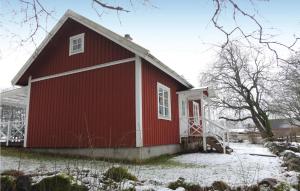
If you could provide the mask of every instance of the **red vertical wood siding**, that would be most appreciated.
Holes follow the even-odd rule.
[[[143,110],[143,142],[144,146],[150,146],[168,144],[178,144],[180,140],[179,139],[179,120],[178,95],[175,93],[178,91],[185,90],[185,88],[175,80],[151,64],[143,60],[142,63],[142,74]],[[157,88],[157,82],[158,82],[170,88],[171,94],[171,121],[168,120],[158,119]]]
[[[28,147],[49,147],[53,148],[72,147],[78,148],[83,147],[135,147],[135,66],[133,62],[113,66],[51,79],[32,83],[31,90],[30,108],[28,138]]]
[[[117,60],[134,57],[134,54],[119,45],[104,37],[92,30],[71,19],[68,19],[44,49],[35,60],[25,74],[21,78],[17,84],[20,85],[26,85],[30,74],[33,79],[36,78],[64,72],[76,69],[95,65]],[[69,38],[74,35],[80,34],[85,32],[84,53],[74,54],[76,55],[69,56]]]

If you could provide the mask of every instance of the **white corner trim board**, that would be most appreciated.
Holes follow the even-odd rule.
[[[111,66],[121,64],[135,61],[135,60],[134,56],[133,58],[130,58],[114,61],[102,64],[100,64],[88,67],[77,69],[66,72],[55,74],[43,77],[32,79],[31,82],[35,82],[50,79],[60,77],[73,74],[84,72],[97,69]]]
[[[136,56],[135,67],[135,94],[136,102],[135,100],[136,112],[136,147],[142,147],[143,145],[143,130],[142,111],[142,67],[141,58],[138,56]]]

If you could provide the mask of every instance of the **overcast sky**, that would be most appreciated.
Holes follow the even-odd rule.
[[[225,38],[218,30],[214,28],[210,20],[213,14],[214,8],[212,0],[191,0],[187,1],[171,0],[150,0],[151,4],[144,5],[140,3],[142,1],[133,0],[133,7],[128,4],[129,0],[115,0],[111,2],[121,2],[121,5],[130,9],[130,13],[124,13],[116,14],[116,12],[106,10],[100,18],[91,7],[90,1],[86,0],[53,0],[44,5],[50,10],[54,10],[53,17],[48,20],[47,26],[47,30],[50,30],[68,8],[80,14],[121,35],[130,34],[134,41],[148,50],[167,65],[183,76],[195,86],[199,86],[199,82],[198,77],[200,72],[205,70],[214,61],[216,48],[213,44],[218,44],[224,42]],[[19,45],[19,39],[27,35],[28,31],[26,27],[13,22],[22,16],[10,14],[12,9],[18,10],[19,8],[16,0],[7,1],[2,0],[0,10],[2,19],[0,23],[1,46],[0,53],[0,89],[11,87],[11,80],[37,47],[31,43],[26,43],[22,46]],[[266,28],[274,28],[271,32],[279,36],[277,38],[286,42],[292,41],[292,34],[299,34],[300,30],[300,1],[296,0],[285,1],[273,0],[268,2],[259,1],[255,7],[259,13],[258,17]],[[231,15],[225,13],[221,20],[226,26],[231,26]],[[250,30],[253,25],[246,20],[240,19],[241,25],[245,28]],[[37,46],[46,35],[46,32],[39,32],[36,38]],[[240,1],[247,10],[253,11],[253,7],[243,1]],[[226,13],[231,13],[229,8]]]

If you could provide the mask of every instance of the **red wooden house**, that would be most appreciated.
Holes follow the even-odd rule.
[[[192,85],[152,55],[147,50],[128,39],[117,34],[71,11],[67,11],[57,24],[18,73],[12,81],[13,84],[25,87],[28,95],[27,102],[27,115],[25,125],[24,146],[36,150],[68,154],[87,155],[116,158],[142,159],[163,154],[180,152],[182,148],[180,144],[183,137],[195,136],[202,137],[205,124],[202,115],[205,111],[204,104],[208,98],[209,88],[192,89]],[[210,131],[206,131],[207,136]]]

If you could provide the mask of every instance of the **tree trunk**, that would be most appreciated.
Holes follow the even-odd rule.
[[[264,122],[266,124],[261,124],[257,118],[255,117],[252,118],[262,137],[262,138],[271,139],[273,138],[273,133],[271,127],[271,126],[268,119],[265,119]]]

